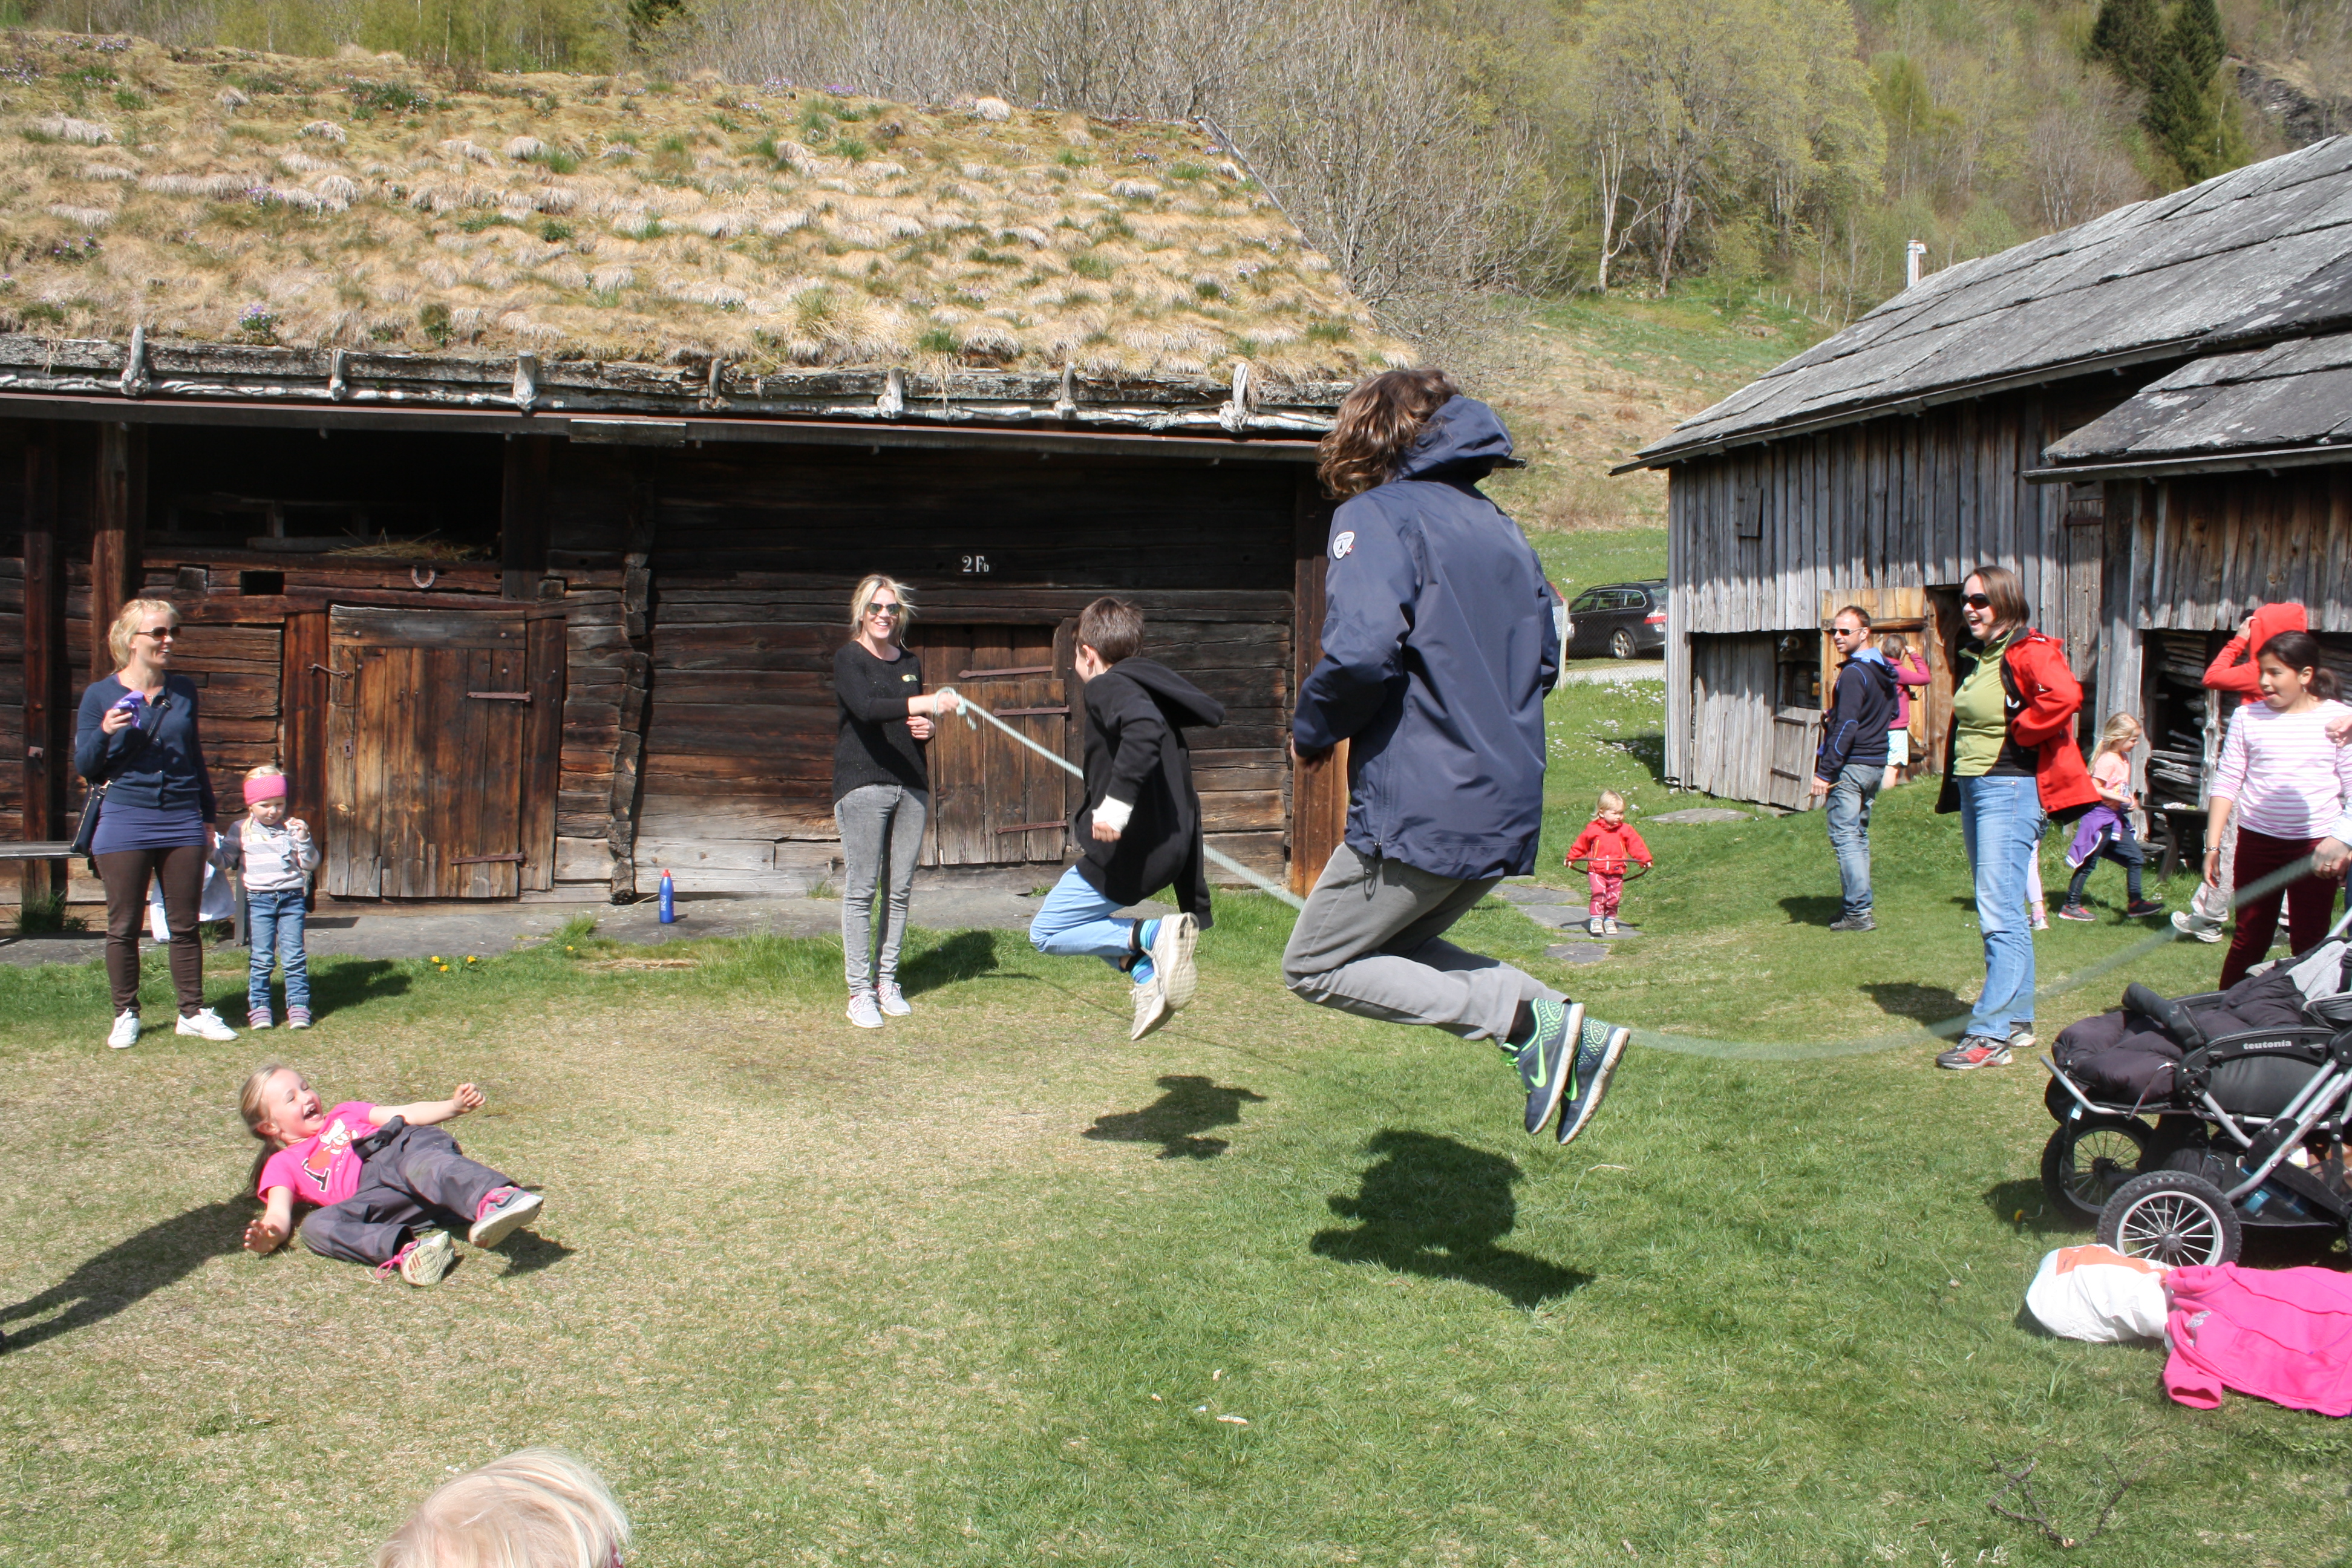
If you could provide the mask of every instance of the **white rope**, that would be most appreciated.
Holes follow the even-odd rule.
[[[1063,757],[1013,729],[1000,718],[953,690],[952,687],[939,688],[939,695],[954,696],[969,724],[977,729],[973,715],[982,718],[1015,741],[1083,781],[1082,771]],[[1210,861],[1297,910],[1304,910],[1304,900],[1285,888],[1203,842],[1203,851]]]
[[[1920,1044],[1919,1033],[1906,1032],[1841,1041],[1802,1042],[1748,1042],[1723,1040],[1635,1027],[1633,1037],[1634,1043],[1678,1053],[1730,1059],[1793,1060],[1871,1053]],[[2075,973],[2062,974],[2035,992],[2036,1002],[2071,992],[2179,938],[2179,933],[2168,926]],[[941,695],[955,695],[968,723],[976,729],[975,715],[1066,771],[1083,779],[1082,770],[948,687],[940,689]],[[1304,900],[1204,843],[1204,852],[1213,862],[1296,910],[1304,910]],[[2314,858],[2307,856],[2251,885],[2234,890],[2231,909],[2302,877],[2312,868]],[[1969,1016],[1965,1014],[1921,1026],[1932,1037],[1952,1037],[1963,1033]]]

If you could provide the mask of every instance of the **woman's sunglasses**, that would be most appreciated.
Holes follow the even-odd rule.
[[[866,613],[870,617],[891,618],[897,617],[900,613],[900,606],[896,604],[876,604],[869,606]]]
[[[1965,595],[1963,602],[1967,606],[1979,609],[1988,609],[1993,606],[1989,595],[1980,593]]]

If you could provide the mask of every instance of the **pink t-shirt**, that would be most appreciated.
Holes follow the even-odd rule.
[[[2090,774],[2103,799],[2117,806],[2128,804],[2131,780],[2131,764],[2126,755],[2119,751],[2103,752],[2090,767]]]
[[[291,1189],[298,1202],[326,1205],[352,1197],[359,1184],[362,1161],[351,1150],[352,1142],[375,1130],[374,1105],[367,1102],[343,1102],[331,1108],[320,1132],[278,1151],[266,1162],[258,1184],[258,1194],[266,1201],[270,1189],[282,1186]]]

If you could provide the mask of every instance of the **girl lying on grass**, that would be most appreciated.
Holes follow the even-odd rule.
[[[538,1211],[543,1201],[499,1173],[464,1157],[454,1139],[437,1125],[480,1107],[485,1100],[474,1084],[461,1084],[448,1100],[393,1106],[345,1101],[328,1110],[299,1071],[272,1063],[251,1075],[240,1097],[240,1109],[249,1129],[266,1146],[254,1166],[257,1192],[268,1207],[246,1230],[245,1248],[263,1256],[283,1246],[295,1230],[296,1205],[317,1205],[299,1227],[305,1245],[320,1255],[367,1265],[419,1287],[436,1284],[456,1260],[448,1226],[468,1226],[467,1241],[478,1247],[493,1247]]]

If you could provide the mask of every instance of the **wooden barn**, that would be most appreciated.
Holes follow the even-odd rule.
[[[1854,602],[1928,647],[1936,680],[1915,716],[1914,753],[1940,770],[1950,686],[1942,649],[1967,571],[1987,562],[2020,571],[2042,628],[2062,637],[2086,688],[2085,735],[2119,708],[2150,720],[2152,781],[2167,805],[2194,806],[2220,721],[2197,685],[2205,662],[2256,605],[2300,599],[2330,647],[2352,650],[2352,451],[2329,449],[2352,436],[2352,361],[2330,334],[2352,325],[2352,138],[2336,138],[1935,275],[1644,448],[1629,466],[1669,470],[1670,532],[1666,773],[1682,786],[1803,810],[1831,652],[1824,633],[1835,608]]]
[[[1339,832],[1345,781],[1328,768],[1295,773],[1283,747],[1296,679],[1315,655],[1327,511],[1312,478],[1313,444],[1349,378],[1388,361],[1370,318],[1250,179],[1192,128],[1003,110],[930,110],[722,85],[521,76],[457,88],[391,59],[329,62],[31,33],[0,107],[13,228],[0,338],[0,724],[22,723],[22,766],[0,770],[0,834],[38,843],[65,837],[82,794],[68,763],[74,702],[127,595],[168,596],[186,618],[175,664],[201,685],[208,760],[226,815],[251,764],[282,763],[297,811],[322,827],[329,899],[627,899],[666,867],[687,892],[803,892],[833,868],[831,662],[858,575],[887,571],[915,586],[921,664],[1075,759],[1073,618],[1097,594],[1122,593],[1147,609],[1148,653],[1191,675],[1232,714],[1194,753],[1212,843],[1273,874],[1310,879]],[[1065,857],[1066,776],[1007,742],[950,722],[930,750],[935,798],[924,861],[939,874],[1045,876]],[[58,866],[28,872],[27,895],[53,890]]]

